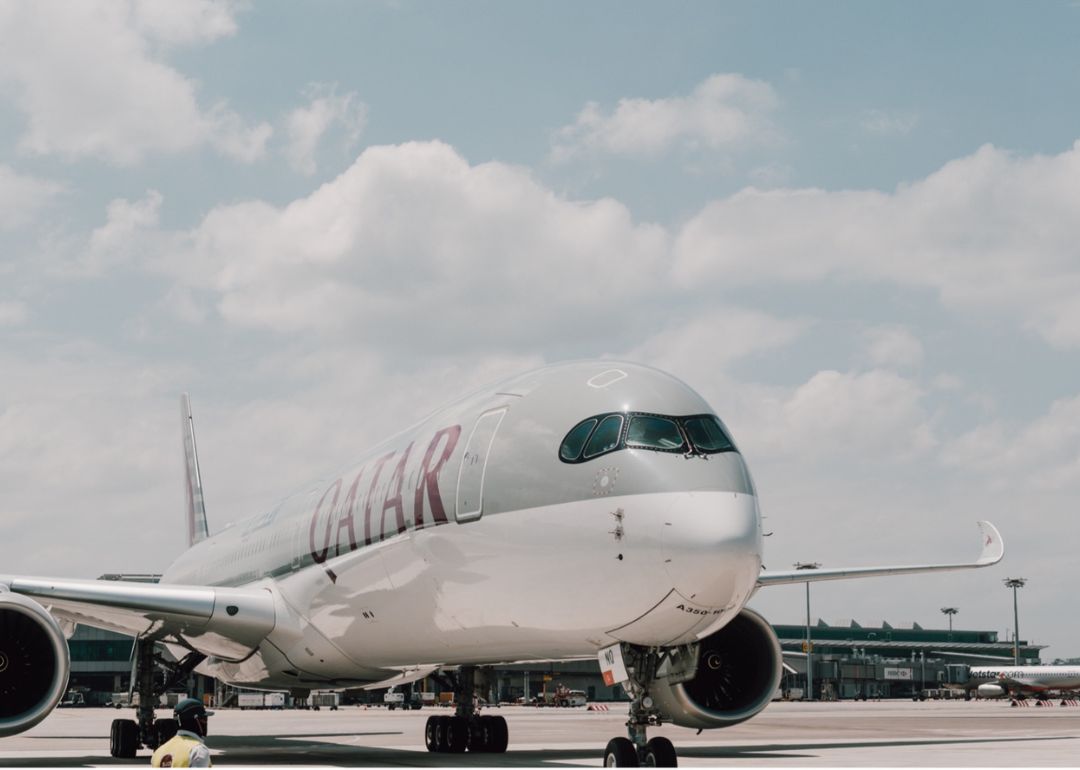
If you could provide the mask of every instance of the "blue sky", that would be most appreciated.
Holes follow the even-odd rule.
[[[1059,578],[1076,557],[1080,454],[1080,98],[1077,3],[596,3],[371,2],[170,4],[137,1],[113,3],[0,3],[0,481],[0,518],[8,571],[78,575],[157,569],[180,550],[176,393],[190,389],[200,430],[211,526],[257,512],[453,395],[499,375],[569,357],[627,357],[673,371],[703,393],[733,429],[755,472],[770,529],[768,566],[812,559],[835,565],[961,557],[974,548],[976,518],[997,521],[1009,547],[1006,566],[969,575],[826,586],[814,594],[823,618],[940,624],[939,605],[960,606],[957,624],[1006,631],[1011,613],[1005,574],[1030,577],[1022,605],[1025,634],[1051,646],[1048,657],[1080,655],[1076,593]],[[754,603],[779,623],[801,618],[801,589],[777,589]]]

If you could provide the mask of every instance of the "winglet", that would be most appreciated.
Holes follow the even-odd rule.
[[[202,484],[198,461],[192,413],[188,394],[184,393],[181,397],[182,424],[185,461],[185,486],[187,509],[188,546],[192,546],[208,537],[208,527],[206,517]]]
[[[980,566],[987,566],[998,563],[1004,557],[1004,545],[1002,537],[995,526],[987,521],[979,521],[978,525],[982,534],[982,550],[976,563]]]

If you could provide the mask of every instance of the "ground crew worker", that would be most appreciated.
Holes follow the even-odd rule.
[[[204,742],[208,729],[208,717],[214,713],[207,711],[201,702],[193,698],[185,698],[176,705],[174,712],[179,728],[176,735],[157,749],[152,756],[151,763],[152,767],[211,767],[210,754]]]

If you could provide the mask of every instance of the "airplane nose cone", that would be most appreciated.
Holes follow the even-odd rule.
[[[756,496],[728,492],[702,491],[685,493],[676,499],[669,510],[663,526],[663,556],[666,569],[676,590],[685,598],[701,606],[723,608],[745,602],[756,583],[761,561],[761,538]]]

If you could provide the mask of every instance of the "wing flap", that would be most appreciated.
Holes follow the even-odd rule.
[[[778,572],[764,572],[759,575],[757,583],[759,587],[771,585],[801,583],[892,575],[950,571],[985,567],[998,563],[1004,556],[1004,544],[1000,534],[994,525],[986,521],[978,521],[982,537],[982,547],[978,560],[971,562],[924,565],[909,565],[874,567],[861,567],[818,569],[808,569]]]
[[[13,592],[32,597],[47,607],[53,615],[64,620],[139,636],[150,636],[165,641],[175,641],[207,655],[237,662],[249,656],[275,626],[275,600],[269,590],[257,587],[228,588],[129,583],[121,581],[105,581],[15,577],[0,580]]]

